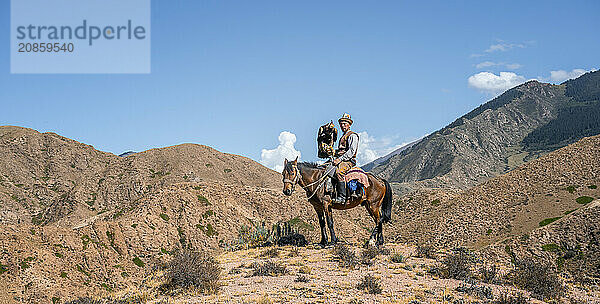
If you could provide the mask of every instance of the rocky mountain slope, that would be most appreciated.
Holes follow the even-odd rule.
[[[511,236],[520,236],[561,217],[565,220],[578,214],[573,211],[583,207],[600,196],[600,161],[600,135],[583,139],[528,163],[506,174],[489,180],[468,190],[448,192],[441,190],[420,191],[399,200],[393,216],[397,242],[427,243],[440,247],[463,245],[469,245],[477,248],[500,241]]]
[[[245,157],[222,153],[206,146],[189,144],[150,150],[122,157],[96,150],[92,147],[51,133],[43,133],[19,127],[0,127],[0,244],[0,279],[4,296],[17,302],[52,302],[53,297],[60,303],[79,296],[123,289],[138,284],[152,267],[169,260],[174,249],[189,248],[197,250],[222,251],[246,244],[247,240],[262,236],[277,222],[288,222],[313,242],[318,238],[316,215],[301,192],[290,198],[282,194],[281,175]],[[367,239],[371,224],[365,209],[357,208],[350,211],[334,213],[338,236],[348,240]]]
[[[579,283],[598,284],[600,280],[600,200],[596,200],[568,214],[555,217],[553,222],[524,234],[508,238],[501,243],[491,245],[484,250],[507,260],[516,257],[534,256],[538,260],[553,265],[558,269],[566,273]]]
[[[587,136],[600,134],[600,123],[597,119],[600,107],[600,71],[595,71],[558,85],[530,81],[507,91],[503,94],[484,104],[440,130],[428,136],[413,146],[395,155],[375,166],[371,171],[397,183],[408,183],[409,189],[425,187],[466,188],[513,169],[527,161],[535,158]]]
[[[275,187],[278,183],[278,174],[247,158],[235,155],[221,153],[207,146],[187,144],[141,152],[124,158],[96,150],[92,147],[52,133],[41,134],[34,130],[17,127],[0,127],[0,198],[4,203],[0,208],[0,223],[23,223],[30,222],[44,224],[63,221],[68,225],[81,219],[95,215],[100,212],[120,208],[124,204],[132,204],[141,198],[162,187],[180,182],[208,180],[223,180],[242,186]]]

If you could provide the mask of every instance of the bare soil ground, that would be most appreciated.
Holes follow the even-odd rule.
[[[222,268],[221,287],[217,294],[204,294],[191,290],[181,291],[175,296],[167,296],[151,292],[164,282],[160,279],[163,274],[161,270],[152,273],[142,286],[124,293],[128,297],[143,294],[150,303],[414,303],[494,303],[504,294],[523,294],[528,303],[547,303],[530,297],[528,292],[509,285],[487,284],[475,279],[469,282],[453,279],[443,279],[431,272],[440,266],[439,259],[422,258],[416,256],[416,248],[400,244],[386,244],[389,254],[380,254],[368,264],[360,263],[354,268],[341,266],[332,248],[322,249],[314,244],[303,248],[295,248],[290,246],[278,247],[278,257],[269,257],[267,253],[273,248],[257,248],[225,253],[217,257]],[[596,303],[600,297],[600,289],[596,288],[583,289],[570,283],[567,297],[548,303]],[[253,276],[252,263],[270,261],[286,267],[286,273],[274,276]],[[382,292],[374,294],[357,286],[366,275],[374,276],[380,285]],[[355,245],[347,245],[359,258],[363,249]],[[506,265],[499,265],[501,276],[508,272]],[[395,254],[404,256],[404,261],[399,262],[391,257]],[[299,277],[306,278],[304,282],[297,281]]]

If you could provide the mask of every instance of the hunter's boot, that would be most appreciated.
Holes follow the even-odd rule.
[[[335,201],[337,203],[341,204],[345,204],[346,202],[346,185],[344,180],[338,180],[337,183],[337,195]]]

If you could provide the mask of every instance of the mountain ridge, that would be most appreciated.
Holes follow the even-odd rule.
[[[586,101],[600,110],[599,94],[583,92],[587,90],[594,92],[600,87],[600,71],[588,73],[559,85],[530,81],[511,89],[460,117],[445,127],[429,135],[416,144],[373,167],[371,171],[395,183],[397,187],[403,185],[410,189],[426,187],[464,189],[511,170],[524,163],[584,137],[600,133],[600,123],[595,122],[591,115],[584,116],[584,109],[578,117],[587,117],[581,131],[566,126],[570,116],[564,114],[586,98],[593,101]],[[535,146],[524,141],[538,130],[543,133],[538,141],[542,142],[553,133],[542,131],[550,125],[552,130],[559,129],[569,134],[561,142]],[[591,123],[593,127],[585,129]]]

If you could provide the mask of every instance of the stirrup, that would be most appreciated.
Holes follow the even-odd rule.
[[[334,200],[335,203],[341,204],[345,205],[347,203],[348,199],[345,197],[342,198],[341,196],[337,196]]]

